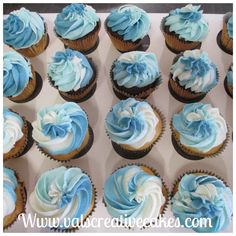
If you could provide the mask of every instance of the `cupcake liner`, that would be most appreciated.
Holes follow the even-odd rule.
[[[186,50],[200,49],[201,47],[201,42],[196,42],[186,41],[182,39],[179,39],[178,35],[173,32],[171,32],[167,29],[170,28],[164,25],[164,24],[167,17],[164,17],[161,22],[161,30],[165,38],[165,42],[168,49],[172,52],[176,54],[177,54]]]
[[[87,100],[95,93],[97,85],[97,67],[93,61],[92,60],[92,59],[86,57],[90,64],[93,70],[93,76],[89,83],[89,84],[84,87],[79,89],[80,90],[75,91],[71,90],[73,91],[65,92],[59,91],[58,86],[56,86],[55,87],[54,82],[48,75],[48,78],[50,85],[58,90],[60,95],[63,99],[67,101],[71,101],[78,102],[78,103],[83,102]]]
[[[192,151],[191,148],[185,147],[187,146],[182,145],[175,131],[171,119],[170,127],[172,134],[172,143],[176,151],[183,157],[190,160],[200,160],[206,158],[210,158],[215,157],[222,153],[225,149],[229,141],[229,127],[227,124],[227,129],[228,131],[226,135],[226,138],[219,149],[214,153],[197,153]],[[217,148],[219,147],[215,147],[213,148]]]
[[[159,218],[159,217],[164,215],[165,214],[169,204],[170,198],[170,194],[168,189],[164,181],[160,176],[158,172],[153,168],[145,164],[137,163],[128,163],[130,164],[123,165],[117,168],[113,171],[111,175],[115,173],[118,170],[127,166],[130,166],[135,165],[141,167],[147,168],[148,169],[152,172],[154,176],[156,176],[160,178],[162,183],[162,191],[164,192],[163,194],[166,200],[163,206],[162,207],[161,212],[157,218],[158,220]],[[116,221],[119,225],[130,230],[135,229],[121,222],[117,221]],[[146,228],[150,227],[150,224],[146,225],[139,229],[141,230],[146,229]],[[102,201],[105,207],[107,207],[106,203],[103,195],[103,201]]]
[[[228,54],[233,55],[233,50],[227,49],[227,47],[223,46],[221,39],[222,37],[222,33],[223,33],[221,29],[217,35],[217,36],[216,40],[217,44],[221,50]]]
[[[66,48],[67,47],[81,52],[84,54],[88,54],[94,51],[97,47],[99,43],[99,39],[98,35],[101,27],[101,21],[99,18],[99,21],[94,29],[88,34],[81,38],[74,40],[65,39],[58,35],[54,28],[54,32],[58,38],[62,41]]]
[[[225,77],[224,82],[224,88],[229,97],[231,97],[233,100],[233,86],[228,86],[227,81],[227,77]]]
[[[36,145],[38,149],[42,154],[46,156],[52,160],[59,162],[61,162],[65,163],[70,161],[70,160],[79,158],[85,155],[91,148],[93,144],[94,138],[94,134],[92,129],[89,124],[88,129],[89,135],[89,139],[87,143],[79,152],[80,153],[76,153],[71,157],[67,159],[63,159],[63,160],[58,159],[44,150],[42,147],[40,147],[38,142],[36,142]],[[65,156],[69,154],[66,154],[62,156]],[[77,149],[73,151],[74,153]]]
[[[3,229],[4,231],[10,228],[17,220],[19,215],[23,213],[26,213],[26,209],[27,195],[26,189],[23,181],[20,181],[19,175],[18,174],[14,169],[7,167],[9,169],[13,170],[15,174],[17,181],[17,196],[16,207],[14,211],[8,216],[5,217],[5,221],[8,221],[3,223]],[[19,198],[20,196],[20,200]]]
[[[145,99],[154,91],[155,91],[162,82],[162,79],[161,74],[157,77],[155,81],[148,85],[144,87],[140,88],[135,86],[131,88],[127,88],[123,86],[119,86],[115,80],[114,79],[113,72],[112,72],[114,68],[116,60],[113,63],[113,64],[110,71],[110,76],[113,88],[113,90],[117,97],[122,100],[130,97],[136,98]]]

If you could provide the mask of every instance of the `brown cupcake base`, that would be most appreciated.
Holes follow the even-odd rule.
[[[233,92],[232,94],[228,87],[227,82],[227,78],[225,78],[224,81],[224,88],[226,92],[228,95],[229,96],[233,99]]]
[[[12,99],[11,97],[7,97],[10,98],[8,99],[16,103],[24,103],[28,102],[32,100],[36,97],[38,96],[38,95],[41,91],[43,84],[42,78],[41,77],[39,73],[37,72],[35,72],[36,86],[35,90],[34,91],[31,96],[30,95],[27,99],[21,100],[14,100],[14,98]]]
[[[218,45],[221,50],[228,54],[233,55],[233,52],[230,50],[224,47],[221,41],[222,33],[222,29],[217,35],[217,36],[216,40]]]

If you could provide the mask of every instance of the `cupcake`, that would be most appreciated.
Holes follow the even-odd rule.
[[[233,97],[233,65],[232,63],[228,70],[227,74],[224,81],[224,86],[227,93],[232,99]]]
[[[226,123],[224,119],[221,115],[218,108],[213,108],[210,104],[196,103],[186,104],[183,109],[183,110],[173,116],[171,124],[172,132],[172,140],[175,148],[178,153],[184,157],[188,159],[196,160],[208,157],[211,157],[218,154],[222,151],[226,144],[228,131]]]
[[[145,101],[138,101],[133,98],[129,98],[125,100],[122,100],[113,106],[112,110],[107,114],[105,122],[105,128],[108,135],[111,140],[113,147],[118,154],[123,157],[129,159],[137,159],[142,157],[148,154],[161,135],[163,131],[164,127],[164,120],[162,115],[159,110],[154,107],[150,105]]]
[[[62,231],[70,231],[76,228],[90,215],[91,215],[95,205],[96,194],[95,189],[88,175],[82,172],[81,168],[75,167],[68,168],[66,167],[62,166],[54,169],[49,170],[43,173],[39,178],[32,193],[30,194],[29,201],[31,207],[36,213],[38,218],[45,221],[50,222],[57,219],[58,228],[51,228],[50,224],[46,225],[51,229]]]
[[[33,67],[28,59],[23,57],[18,53],[13,51],[11,52],[4,53],[3,60],[3,95],[9,99],[14,102],[20,103],[29,101],[36,97],[40,91],[42,86],[42,82],[41,78],[37,77],[36,73]]]
[[[60,95],[66,100],[69,101],[82,102],[90,98],[94,93],[96,89],[96,70],[93,64],[81,53],[70,49],[66,49],[65,51],[61,51],[57,52],[50,63],[48,67],[48,75],[50,83],[52,86],[59,90]]]
[[[78,51],[85,53],[89,53],[94,50],[98,44],[98,36],[101,24],[100,20],[96,13],[95,9],[90,6],[79,3],[74,3],[76,4],[71,4],[62,9],[62,12],[58,14],[55,20],[55,26],[54,30],[58,38],[63,42],[65,46]]]
[[[46,24],[44,20],[38,13],[30,11],[22,7],[21,9],[11,12],[7,18],[3,22],[3,35],[4,43],[26,57],[34,57],[42,53],[47,47],[49,42],[49,38],[47,32]]]
[[[107,18],[105,22],[105,28],[115,48],[121,52],[126,52],[135,50],[142,45],[143,40],[148,33],[151,25],[150,20],[146,12],[136,6],[132,5],[124,5],[116,9],[114,9]]]
[[[178,53],[182,52],[186,50],[190,50],[198,48],[199,49],[203,40],[205,39],[209,31],[209,27],[206,21],[203,16],[203,11],[198,9],[202,6],[194,6],[191,4],[189,4],[184,7],[180,8],[170,11],[169,15],[162,20],[161,28],[168,48],[174,53]]]
[[[181,102],[188,103],[197,102],[203,99],[208,92],[217,85],[218,81],[218,71],[216,66],[209,58],[207,53],[203,52],[198,49],[193,50],[188,50],[183,53],[178,55],[174,60],[172,67],[171,65],[169,84],[169,91],[177,100]]]
[[[6,107],[4,107],[3,112],[3,157],[4,161],[12,158],[16,158],[21,156],[25,154],[31,147],[33,143],[31,135],[31,126],[30,124],[27,120],[16,113],[10,110]]]
[[[223,18],[223,29],[220,36],[220,43],[223,50],[228,53],[231,54],[233,53],[233,16],[232,12],[228,12],[230,13],[226,13]]]
[[[139,51],[128,52],[123,54],[113,63],[111,71],[111,77],[114,91],[118,98],[123,99],[130,97],[133,97],[143,99],[147,98],[157,87],[161,82],[161,77],[156,56],[154,53],[143,52]]]
[[[78,104],[72,102],[68,102],[63,104],[57,104],[52,106],[46,107],[37,113],[37,120],[32,123],[33,129],[32,135],[42,153],[51,158],[58,161],[67,161],[74,158],[78,158],[87,153],[91,147],[93,143],[93,132],[91,128],[88,123],[88,119],[86,113],[82,110]]]
[[[214,233],[223,231],[227,229],[230,225],[233,212],[233,195],[230,189],[222,180],[211,174],[197,171],[197,172],[185,174],[177,183],[174,187],[173,192],[173,197],[171,200],[171,208],[174,216],[178,218],[180,222],[180,224],[197,232],[204,233]],[[204,218],[207,224],[198,225],[197,227],[190,226],[191,222],[196,222],[196,218],[200,222],[204,222]]]
[[[4,167],[3,168],[3,220],[3,228],[4,230],[10,227],[17,219],[20,214],[25,212],[26,197],[26,191],[24,185],[24,183],[20,181],[16,173],[11,169]]]
[[[162,180],[156,172],[150,168],[143,165],[128,165],[128,166],[120,168],[117,170],[109,177],[107,179],[104,186],[104,202],[108,212],[112,217],[117,219],[120,223],[126,226],[130,227],[129,223],[133,223],[139,220],[139,225],[134,225],[138,227],[142,225],[144,227],[150,224],[161,215],[163,215],[167,205],[168,199],[168,191]]]

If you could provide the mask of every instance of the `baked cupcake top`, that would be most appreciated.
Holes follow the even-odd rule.
[[[93,76],[93,70],[90,64],[85,56],[81,53],[70,49],[66,49],[65,51],[60,51],[56,53],[48,67],[48,74],[50,78],[54,83],[54,85],[58,87],[59,90],[64,92],[75,91],[88,85]]]
[[[4,167],[3,168],[3,217],[10,215],[15,210],[17,197],[16,194],[15,190],[17,186],[17,180],[14,171],[8,168]]]
[[[227,26],[227,32],[230,38],[233,39],[233,15],[230,15],[232,16],[228,19]]]
[[[226,76],[227,79],[227,83],[229,86],[233,86],[233,64],[232,64],[229,69]]]
[[[110,14],[107,18],[107,26],[114,32],[115,32],[121,36],[122,36],[124,40],[130,40],[134,42],[135,41],[143,38],[147,35],[151,25],[150,20],[147,14],[144,10],[137,7],[138,6],[130,5],[124,5],[116,9],[112,10]]]
[[[34,190],[31,194],[29,200],[31,206],[36,213],[38,217],[53,219],[58,217],[60,226],[58,228],[64,229],[68,226],[71,226],[71,224],[75,218],[81,219],[82,216],[85,217],[89,210],[91,206],[93,197],[93,187],[90,179],[87,175],[82,172],[80,168],[72,167],[74,168],[67,168],[63,166],[44,172],[39,178]]]
[[[194,6],[191,4],[189,4],[184,7],[175,9],[175,10],[170,11],[169,15],[166,17],[165,22],[164,21],[165,26],[169,26],[169,31],[174,33],[177,34],[180,39],[184,39],[186,41],[200,41],[200,42],[204,40],[208,34],[209,30],[208,22],[204,19],[202,10],[199,10],[201,6]]]
[[[58,14],[55,20],[55,30],[58,35],[65,39],[74,40],[81,38],[91,32],[96,27],[97,23],[99,20],[99,18],[96,13],[95,9],[94,9],[90,6],[83,4],[79,3],[75,3],[69,5],[64,8],[63,8],[62,12]]]
[[[33,129],[32,136],[39,146],[46,150],[49,154],[56,155],[63,154],[67,154],[71,152],[80,147],[85,137],[88,130],[88,121],[86,113],[82,110],[78,104],[71,102],[67,102],[63,104],[57,104],[52,106],[46,107],[37,113],[37,120],[32,123]]]
[[[32,76],[31,65],[30,61],[22,56],[18,53],[13,51],[5,53],[4,52],[3,61],[3,93],[5,97],[13,97],[17,96],[22,93],[22,92],[28,84],[29,80]]]
[[[206,52],[203,52],[198,49],[193,50],[188,50],[181,54],[178,59],[176,63],[171,66],[171,72],[173,80],[178,80],[179,84],[186,89],[190,89],[193,92],[198,93],[202,92],[205,93],[217,85],[218,79],[217,69],[215,64],[211,61]]]
[[[196,175],[194,174],[185,174],[180,181],[178,186],[178,190],[172,199],[172,211],[175,216],[179,218],[181,224],[185,225],[186,218],[207,218],[211,219],[211,226],[206,227],[202,227],[192,228],[195,232],[218,232],[226,229],[229,225],[231,221],[231,217],[233,212],[233,196],[231,191],[223,182],[223,181],[214,176],[203,174]]]
[[[154,53],[150,53],[138,51],[131,51],[133,52],[129,52],[122,54],[114,63],[114,67],[112,71],[113,73],[113,80],[115,80],[119,86],[123,86],[127,88],[137,87],[141,88],[150,84],[154,82],[160,75],[160,73],[156,56]]]
[[[44,34],[45,32],[45,27],[43,18],[37,13],[36,12],[32,12],[24,8],[19,8],[21,9],[11,12],[9,15],[4,21],[3,23],[4,43],[11,46],[16,49],[27,48],[38,43]]]
[[[22,129],[24,125],[24,121],[23,120],[19,115],[14,112],[10,111],[7,107],[4,107],[3,112],[3,120],[4,118],[3,125],[3,153],[7,153],[15,146],[16,142],[22,138],[24,134],[23,135]]]
[[[222,116],[221,116],[218,108],[213,108],[210,104],[196,103],[186,104],[181,112],[174,115],[172,121],[173,127],[179,134],[180,143],[190,148],[194,148],[204,153],[210,151],[211,149],[220,145],[226,140],[227,128],[226,122]]]
[[[112,111],[107,114],[105,122],[105,127],[108,134],[112,141],[118,144],[125,144],[130,146],[134,148],[139,148],[153,140],[156,134],[156,126],[160,121],[155,113],[153,109],[147,102],[135,100],[134,98],[129,98],[125,100],[122,100],[112,107]]]
[[[121,219],[136,219],[138,218],[143,220],[150,219],[150,221],[159,216],[161,212],[161,209],[165,202],[165,198],[162,192],[162,182],[160,178],[154,175],[149,174],[140,167],[136,165],[130,165],[117,170],[106,180],[104,188],[104,200],[108,211],[111,216],[115,218],[119,218],[124,217]]]

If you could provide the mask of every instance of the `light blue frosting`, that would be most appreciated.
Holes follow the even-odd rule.
[[[202,6],[194,6],[190,4],[182,8],[178,8],[174,10],[171,11],[165,21],[165,25],[169,27],[169,31],[178,34],[180,39],[184,39],[186,41],[203,41],[206,37],[208,35],[209,29],[208,23],[206,21],[203,17],[203,11],[198,9]]]
[[[73,219],[78,218],[79,220],[81,216],[85,216],[91,206],[93,194],[93,189],[92,184],[90,179],[87,175],[82,172],[80,168],[72,167],[74,168],[67,168],[63,166],[44,172],[40,177],[36,184],[34,193],[35,193],[37,201],[43,205],[54,206],[54,210],[59,209],[62,214],[64,213],[64,217],[68,217],[73,223]],[[72,209],[68,212],[67,208],[70,209],[69,205],[73,202],[77,204],[73,205],[76,209]],[[60,223],[60,228],[66,228],[62,219]],[[52,193],[52,192],[59,193],[58,195]],[[75,212],[71,215],[72,210]],[[43,214],[42,212],[39,213]],[[68,224],[68,222],[65,223]]]
[[[229,86],[233,86],[233,63],[227,73],[226,77],[227,79],[227,83]]]
[[[81,38],[91,32],[96,27],[98,20],[99,22],[99,18],[97,15],[95,10],[90,6],[79,3],[74,3],[76,4],[71,4],[63,8],[62,12],[58,14],[54,23],[55,23],[55,30],[57,34],[63,38],[71,40],[75,40]]]
[[[39,131],[49,139],[49,143],[44,143],[40,142],[40,138],[33,132],[33,136],[39,144],[39,146],[44,147],[50,145],[50,154],[55,155],[63,154],[67,154],[71,152],[80,147],[86,135],[88,128],[88,121],[86,113],[82,110],[78,104],[71,102],[67,102],[63,104],[58,104],[45,108],[38,112],[37,117],[37,122],[39,122],[41,127]],[[63,148],[57,149],[53,148],[53,144],[50,144],[50,141],[55,140],[55,145],[57,139],[63,138],[67,135],[72,136],[72,140]],[[51,117],[51,120],[45,118],[45,116]]]
[[[111,28],[113,32],[115,32],[122,36],[124,40],[130,40],[134,42],[135,41],[143,38],[147,35],[151,25],[150,20],[146,12],[136,6],[132,5],[124,5],[119,8],[114,10],[113,10],[107,18],[107,26]]]
[[[24,8],[22,8],[19,10],[11,12],[9,16],[5,19],[3,23],[4,43],[11,46],[16,49],[27,48],[32,46],[39,42],[43,35],[44,35],[45,29],[43,18],[37,13],[36,12],[32,12]]]
[[[179,218],[181,224],[185,226],[185,219],[188,218],[194,219],[192,218],[210,218],[212,227],[203,227],[191,228],[197,232],[203,232],[207,233],[214,232],[218,232],[226,229],[230,224],[233,211],[233,196],[231,190],[219,179],[213,176],[205,175],[197,176],[193,174],[185,174],[179,183],[178,192],[174,196],[172,200],[172,210],[174,215]]]
[[[25,58],[18,53],[13,51],[11,52],[4,53],[3,60],[3,93],[5,97],[9,97],[12,96],[14,97],[18,95],[24,90],[28,83],[30,78],[32,77],[31,65],[28,59]]]
[[[227,31],[230,38],[233,39],[233,14],[229,19],[227,23]]]
[[[112,71],[113,73],[113,79],[116,81],[119,86],[123,86],[127,88],[137,87],[141,88],[148,85],[152,83],[157,79],[159,78],[160,74],[160,73],[156,56],[154,53],[151,53],[136,51],[132,52],[130,52],[122,54],[114,64],[114,67]]]
[[[48,70],[48,74],[50,78],[54,81],[54,85],[57,86],[60,91],[67,92],[74,90],[75,91],[88,85],[93,76],[93,70],[86,57],[82,53],[69,49],[67,49],[64,51],[57,52],[53,58],[53,61],[49,65]]]
[[[220,114],[218,108],[213,108],[210,104],[196,103],[186,104],[181,112],[174,115],[172,121],[174,129],[177,130],[180,136],[180,143],[188,147],[195,148],[205,153],[212,149],[212,148],[222,144],[226,138],[227,130],[226,123],[224,119]]]

